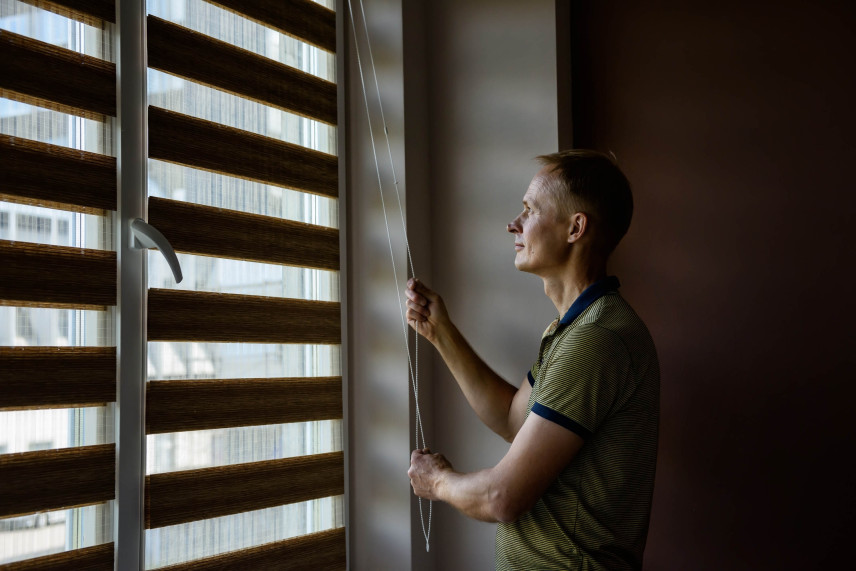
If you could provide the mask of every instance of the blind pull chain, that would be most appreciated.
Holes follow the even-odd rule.
[[[403,233],[408,263],[411,276],[416,276],[407,235],[407,228],[399,188],[399,183],[391,150],[388,127],[386,123],[366,19],[363,1],[358,0],[371,68],[385,137]],[[394,283],[399,287],[390,228],[384,196],[378,156],[368,102],[368,98],[351,0],[348,0],[348,8],[355,45],[355,51],[364,99],[374,162],[378,181],[378,188],[382,207],[392,265]],[[397,295],[408,363],[409,375],[414,396],[415,408],[415,417],[416,449],[427,448],[424,433],[419,402],[418,381],[418,346],[419,342],[418,323],[414,342],[413,361],[410,356],[409,334],[402,302],[401,295]],[[430,536],[432,519],[433,501],[429,501],[428,520],[426,525],[422,504],[422,498],[418,498],[421,525],[426,544],[426,553],[430,550]]]

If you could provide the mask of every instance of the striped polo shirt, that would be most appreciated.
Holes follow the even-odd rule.
[[[556,319],[544,333],[538,358],[528,374],[532,388],[527,414],[533,412],[582,436],[585,444],[531,510],[512,523],[499,523],[496,540],[496,570],[582,569],[594,571],[607,570],[641,569],[643,552],[647,536],[657,453],[659,402],[659,365],[653,341],[644,323],[617,291],[618,279],[609,276],[586,289],[561,319]]]

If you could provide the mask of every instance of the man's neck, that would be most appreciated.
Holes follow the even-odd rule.
[[[606,276],[606,267],[605,263],[590,265],[570,266],[567,272],[555,276],[543,277],[545,293],[551,300],[558,311],[560,318],[565,314],[580,294],[588,287]]]

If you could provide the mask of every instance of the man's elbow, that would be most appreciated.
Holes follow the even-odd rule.
[[[502,523],[511,523],[517,520],[532,508],[532,504],[512,493],[507,489],[502,487],[497,487],[491,490],[490,497],[490,509],[492,518],[496,521]]]

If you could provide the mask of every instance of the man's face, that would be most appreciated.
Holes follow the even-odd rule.
[[[532,180],[523,198],[523,210],[508,226],[508,231],[515,236],[514,246],[516,251],[515,263],[516,269],[547,277],[554,270],[564,267],[570,253],[569,232],[569,221],[557,206],[549,186],[554,175],[546,166],[540,170]]]

